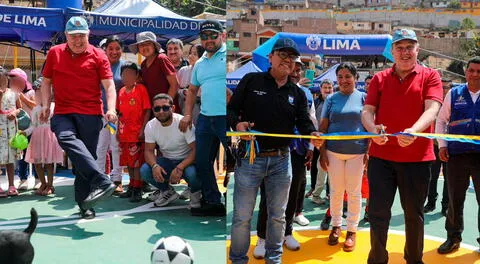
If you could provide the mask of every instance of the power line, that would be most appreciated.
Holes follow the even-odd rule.
[[[221,8],[213,5],[209,3],[206,3],[194,0],[190,0],[193,2],[204,5],[205,6],[220,10],[226,13],[226,9]]]

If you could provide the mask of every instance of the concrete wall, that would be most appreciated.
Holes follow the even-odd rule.
[[[437,52],[445,55],[452,56],[457,56],[459,49],[461,43],[465,42],[465,39],[453,38],[442,38],[438,39],[424,38],[419,38],[420,48],[428,50]]]

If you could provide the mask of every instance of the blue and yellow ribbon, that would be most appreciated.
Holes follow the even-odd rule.
[[[107,124],[103,127],[105,128],[106,126],[109,130],[109,131],[113,136],[116,133],[117,129],[116,125],[115,124],[111,122],[107,122]]]

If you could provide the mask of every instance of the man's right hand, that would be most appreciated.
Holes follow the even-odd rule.
[[[246,132],[247,131],[254,126],[254,123],[250,122],[239,122],[236,126],[236,131],[242,132]],[[253,137],[255,136],[241,136],[240,138],[243,140],[249,141],[255,138]]]
[[[446,147],[440,147],[439,150],[439,156],[440,160],[444,162],[448,162],[449,158],[448,148]]]
[[[50,107],[42,107],[42,108],[39,119],[41,119],[39,120],[43,123],[49,122],[48,121],[50,114]]]
[[[387,136],[383,136],[381,137],[376,137],[372,138],[373,142],[379,145],[384,145],[388,141],[388,137]],[[382,132],[385,132],[387,127],[383,125],[375,125],[375,131],[369,131],[371,132],[379,134],[382,134]]]
[[[187,130],[192,128],[192,119],[191,115],[185,115],[180,121],[179,126],[179,130],[182,132],[186,132]]]
[[[152,174],[154,179],[158,182],[163,183],[165,180],[163,176],[167,174],[165,170],[160,166],[156,166],[156,167],[152,169]]]

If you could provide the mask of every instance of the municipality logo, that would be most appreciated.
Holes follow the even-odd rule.
[[[88,26],[91,27],[94,23],[94,17],[89,13],[83,13],[82,16],[87,22]]]
[[[321,38],[319,36],[313,35],[311,35],[307,37],[306,42],[307,47],[311,50],[318,50],[321,45]]]

